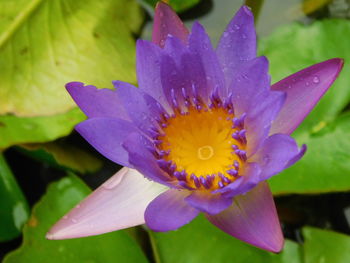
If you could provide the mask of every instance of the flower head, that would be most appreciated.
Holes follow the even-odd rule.
[[[53,227],[47,237],[51,239],[71,238],[97,234],[145,223],[154,231],[174,230],[189,222],[201,212],[205,214],[209,221],[224,231],[233,236],[258,247],[275,252],[281,251],[283,244],[283,238],[272,196],[265,180],[293,164],[301,158],[306,149],[305,145],[299,149],[294,139],[289,136],[334,81],[342,66],[342,59],[332,59],[307,68],[271,86],[268,71],[268,60],[264,57],[256,57],[256,36],[253,17],[246,5],[240,9],[225,30],[215,51],[204,29],[198,22],[194,24],[190,33],[169,6],[161,2],[157,5],[152,42],[141,40],[137,41],[137,71],[139,88],[120,81],[114,81],[115,90],[100,89],[77,82],[67,83],[67,89],[76,102],[89,118],[76,127],[77,131],[101,153],[108,158],[129,168],[124,168],[99,188]],[[307,81],[313,85],[304,86]]]

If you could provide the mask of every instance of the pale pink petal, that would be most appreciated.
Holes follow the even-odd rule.
[[[259,185],[249,192],[244,195],[235,196],[232,206],[217,215],[212,215],[206,214],[209,221],[225,232],[243,241],[260,248],[273,252],[279,252],[283,247],[284,241],[273,198],[268,186],[266,182],[261,182]]]
[[[160,1],[157,4],[155,11],[152,39],[153,42],[161,47],[164,47],[165,41],[169,34],[173,36],[178,38],[184,42],[182,43],[187,43],[187,40],[189,32],[187,28],[186,28],[181,20],[173,10],[170,6],[165,3]]]
[[[144,213],[149,203],[160,194],[168,189],[162,185],[153,182],[146,179],[139,173],[135,170],[124,167],[85,199],[78,205],[74,208],[51,228],[46,237],[53,240],[65,239],[82,237],[100,234],[139,225],[144,223]]]
[[[291,134],[298,126],[308,114],[336,79],[343,66],[343,59],[335,58],[314,65],[300,71],[278,82],[271,87],[272,90],[284,91],[287,95],[285,103],[282,109],[275,120],[271,128],[270,134],[280,133]]]

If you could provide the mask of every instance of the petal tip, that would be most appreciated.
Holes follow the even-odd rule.
[[[241,10],[242,10],[249,16],[253,17],[253,15],[250,7],[245,5],[244,4],[241,8]]]
[[[65,88],[69,91],[70,89],[79,88],[80,88],[84,86],[84,83],[76,81],[72,81],[74,82],[70,82],[66,84],[65,83]]]

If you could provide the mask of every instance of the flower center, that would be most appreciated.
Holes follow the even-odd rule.
[[[245,133],[243,126],[244,117],[240,119],[234,117],[234,113],[221,105],[209,107],[199,109],[195,107],[189,107],[187,112],[178,112],[172,116],[167,118],[162,124],[163,130],[162,134],[157,137],[158,143],[157,148],[163,154],[158,162],[169,171],[166,172],[174,175],[178,181],[182,181],[180,185],[193,189],[216,189],[224,186],[232,182],[238,177],[239,168],[243,166],[246,159],[245,150],[244,152],[246,142]]]
[[[214,151],[213,147],[212,147],[208,145],[204,146],[203,146],[198,149],[198,158],[202,160],[207,160],[214,156]]]

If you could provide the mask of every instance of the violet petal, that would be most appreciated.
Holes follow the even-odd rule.
[[[291,134],[298,126],[308,114],[336,79],[343,66],[343,60],[338,58],[334,58],[329,60],[313,65],[298,72],[278,82],[271,87],[274,90],[283,91],[287,93],[287,96],[285,104],[281,111],[278,115],[272,126],[270,134],[278,133]]]
[[[49,239],[62,239],[75,238],[101,234],[142,224],[144,223],[144,213],[149,203],[157,196],[168,189],[162,185],[152,182],[145,178],[135,170],[127,168],[122,168],[119,172],[114,175],[86,198],[59,221],[51,228],[46,237]]]
[[[146,209],[145,214],[145,220],[148,227],[154,231],[166,231],[175,230],[184,225],[188,223],[192,220],[198,215],[199,211],[188,204],[184,199],[191,192],[187,190],[180,190],[170,189],[160,195],[151,202]]]
[[[187,42],[188,35],[189,33],[187,29],[177,14],[173,11],[171,7],[165,3],[161,1],[157,3],[155,10],[154,23],[153,27],[152,40],[153,42],[161,47],[164,47],[165,41],[169,34],[174,36],[182,40],[184,44]]]
[[[256,57],[256,34],[254,26],[254,19],[253,15],[250,10],[247,6],[242,6],[228,25],[222,35],[216,50],[218,57],[225,75],[227,85],[231,85],[232,79],[235,75],[237,70],[241,67],[242,63]]]
[[[141,173],[146,177],[154,181],[165,185],[170,187],[174,187],[168,174],[161,169],[158,164],[154,155],[146,148],[152,147],[152,143],[145,137],[138,133],[130,133],[128,137],[123,141],[123,146],[128,153],[129,157],[128,159],[130,164]]]
[[[80,82],[71,82],[66,84],[66,89],[82,111],[90,118],[99,117],[108,117],[129,120],[128,114],[126,112],[122,104],[120,99],[114,90],[106,89],[98,89],[95,87],[90,85],[86,86]]]
[[[219,213],[229,207],[232,203],[232,198],[226,198],[224,197],[220,194],[213,194],[208,191],[193,191],[192,194],[185,198],[186,202],[187,202],[193,207],[201,211],[202,212],[214,215]]]
[[[232,206],[217,215],[206,215],[209,221],[225,232],[237,238],[254,246],[276,253],[282,250],[284,241],[273,198],[268,186],[266,182],[261,182],[259,185],[245,195],[240,195],[235,197]]]
[[[137,76],[138,80],[139,88],[160,102],[163,107],[170,113],[172,113],[172,110],[169,104],[163,91],[160,74],[160,64],[161,56],[163,53],[162,49],[153,43],[145,40],[138,40],[136,44],[136,57],[137,55],[136,64]]]
[[[109,118],[93,118],[84,121],[78,124],[75,128],[94,148],[107,158],[123,166],[132,167],[128,160],[128,153],[122,146],[123,141],[126,139],[129,134],[134,132],[138,132],[138,128],[130,122],[124,120]]]
[[[303,146],[300,151],[298,146],[294,139],[288,135],[282,134],[274,134],[266,139],[259,150],[251,157],[251,161],[259,163],[262,169],[261,180],[265,180],[287,168],[301,158],[305,152],[306,148],[307,147]]]

